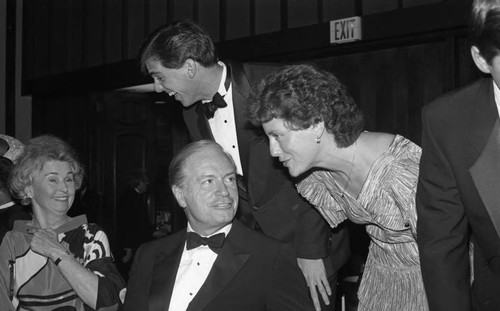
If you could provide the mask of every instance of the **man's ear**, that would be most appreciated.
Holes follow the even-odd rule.
[[[484,73],[488,74],[491,73],[490,68],[490,66],[484,57],[480,54],[480,50],[475,46],[471,46],[471,52],[472,58],[474,62],[478,69]]]
[[[187,59],[184,64],[185,67],[189,78],[191,79],[194,78],[197,72],[198,67],[196,66],[198,65],[195,61],[191,59]]]
[[[183,208],[185,208],[187,205],[185,201],[183,192],[181,188],[177,186],[173,185],[175,186],[172,186],[172,191],[179,205]]]

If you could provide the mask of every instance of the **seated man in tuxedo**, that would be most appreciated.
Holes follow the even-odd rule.
[[[185,146],[173,159],[169,168],[169,179],[172,190],[179,204],[184,210],[188,220],[187,229],[170,236],[144,244],[137,251],[130,274],[125,304],[125,311],[184,310],[247,310],[251,311],[266,310],[314,310],[313,306],[310,302],[306,282],[298,266],[292,249],[287,245],[259,234],[233,219],[236,213],[238,204],[238,188],[236,178],[236,169],[231,157],[214,141],[200,140]]]

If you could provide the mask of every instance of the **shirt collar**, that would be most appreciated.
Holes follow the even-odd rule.
[[[492,79],[494,87],[494,97],[498,113],[500,117],[500,90],[495,81]]]
[[[228,224],[219,230],[208,236],[203,236],[206,237],[210,237],[219,233],[224,233],[227,238],[227,236],[232,227],[232,223],[230,223]],[[195,232],[192,228],[189,222],[188,221],[187,228],[187,232]],[[202,236],[204,235],[199,234]]]
[[[223,62],[219,61],[218,64],[223,67],[223,70],[221,79],[218,90],[219,94],[224,97],[228,92],[228,91],[225,86],[225,83],[227,75],[227,67]]]
[[[227,67],[223,62],[219,61],[218,62],[217,64],[223,68],[222,75],[220,81],[220,83],[218,88],[218,92],[223,98],[228,92],[228,90],[226,89],[224,84],[226,80],[227,72]],[[202,100],[202,104],[203,103],[211,102],[212,100],[213,99],[209,99],[207,100]]]

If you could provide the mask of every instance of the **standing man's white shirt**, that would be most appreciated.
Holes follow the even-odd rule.
[[[209,124],[215,141],[223,147],[223,149],[231,155],[236,165],[237,170],[237,174],[243,176],[242,167],[239,152],[239,148],[238,144],[233,102],[232,89],[233,84],[232,81],[227,91],[224,84],[227,76],[227,66],[223,63],[219,61],[218,64],[223,67],[223,71],[218,91],[224,99],[227,104],[226,107],[217,109],[213,118],[209,119]]]
[[[207,246],[202,246],[189,250],[186,249],[186,243],[184,243],[184,248],[175,281],[168,310],[171,311],[185,311],[192,300],[196,295],[206,280],[218,255]],[[207,237],[209,237],[219,233],[224,233],[226,238],[233,224],[229,224],[218,231]],[[194,232],[188,222],[187,232]]]
[[[494,97],[497,108],[499,115],[500,117],[500,90],[495,81],[493,79],[494,91]]]

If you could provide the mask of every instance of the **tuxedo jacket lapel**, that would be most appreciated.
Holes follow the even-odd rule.
[[[202,310],[223,290],[224,290],[242,268],[248,259],[250,255],[246,253],[239,253],[235,244],[239,243],[237,239],[238,235],[238,226],[234,223],[232,229],[219,253],[219,254],[206,280],[195,297],[193,298],[186,311],[193,311]]]
[[[481,200],[497,231],[500,236],[500,220],[498,215],[500,208],[499,200],[494,198],[500,194],[500,188],[493,189],[494,185],[499,183],[498,176],[500,176],[499,159],[498,147],[495,142],[495,134],[498,135],[498,112],[494,98],[493,83],[491,79],[486,79],[481,85],[474,100],[477,106],[475,108],[469,124],[469,134],[468,141],[471,146],[469,155],[472,160],[469,172]]]
[[[477,190],[500,239],[500,123],[498,118],[489,136],[489,138],[481,154],[469,171],[471,175]]]
[[[231,63],[228,64],[231,71],[232,83],[232,93],[233,107],[235,119],[236,130],[238,142],[240,158],[243,170],[243,173],[246,177],[248,173],[249,158],[249,154],[251,139],[251,125],[246,115],[246,105],[250,92],[250,84],[246,77],[241,63]]]
[[[150,294],[149,305],[149,310],[153,311],[168,310],[177,272],[184,247],[184,242],[186,238],[186,233],[181,237],[183,237],[175,247],[162,253],[162,256],[157,258],[154,265],[153,271],[156,271],[152,277]]]

